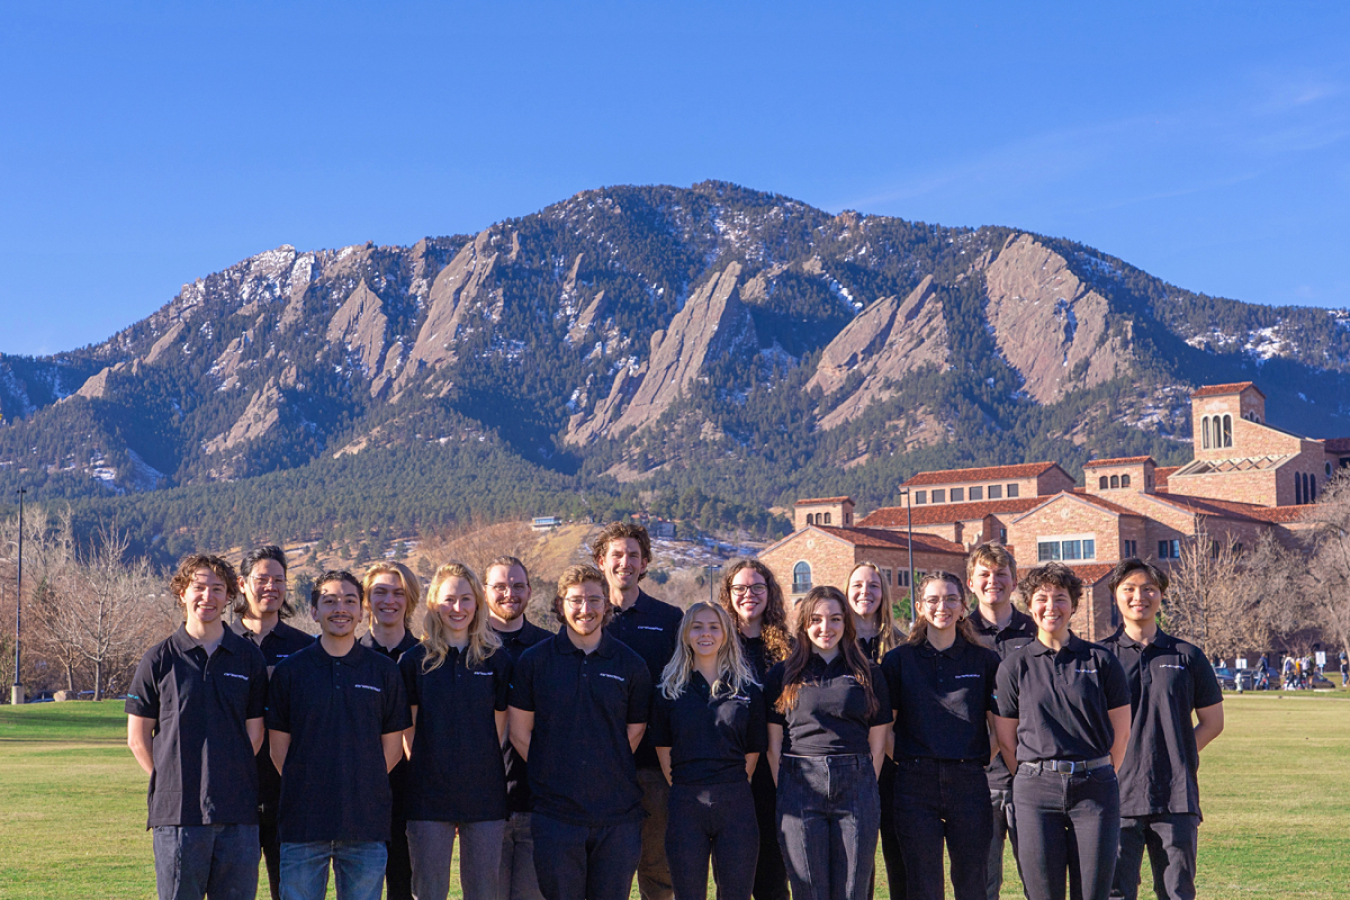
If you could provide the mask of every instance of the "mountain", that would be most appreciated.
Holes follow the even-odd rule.
[[[160,546],[320,534],[335,528],[416,529],[470,515],[692,510],[706,526],[775,532],[784,524],[763,511],[805,493],[851,493],[864,507],[892,499],[894,485],[920,468],[1058,459],[1073,472],[1089,457],[1152,453],[1163,465],[1186,457],[1190,388],[1203,383],[1259,380],[1282,427],[1317,436],[1350,433],[1350,311],[1251,305],[1189,292],[1084,245],[1000,227],[950,228],[847,211],[836,216],[778,195],[707,181],[692,187],[618,187],[587,191],[532,215],[500,222],[475,235],[427,238],[410,247],[363,245],[307,252],[283,245],[193,282],[154,314],[96,345],[44,358],[0,357],[0,488],[31,487],[33,497],[70,499],[86,518],[112,514]],[[208,505],[228,522],[202,525]]]

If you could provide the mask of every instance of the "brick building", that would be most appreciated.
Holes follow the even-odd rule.
[[[904,505],[877,509],[854,521],[854,501],[841,497],[798,501],[795,512],[796,531],[760,554],[795,596],[814,583],[842,584],[853,564],[870,559],[893,573],[896,596],[904,596],[907,561],[906,531],[913,529],[916,571],[964,571],[964,554],[977,545],[997,540],[1008,544],[1024,567],[1053,559],[1070,564],[1085,582],[1085,595],[1072,624],[1077,634],[1098,641],[1117,627],[1119,617],[1106,591],[1106,577],[1118,560],[1136,555],[1170,565],[1197,534],[1251,546],[1272,529],[1297,529],[1303,512],[1338,468],[1350,467],[1350,437],[1321,440],[1296,435],[1265,423],[1265,395],[1251,382],[1201,387],[1192,394],[1194,460],[1182,467],[1158,467],[1151,457],[1096,459],[1085,464],[1083,487],[1055,462],[918,473],[901,485]]]

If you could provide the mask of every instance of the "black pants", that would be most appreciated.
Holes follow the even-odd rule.
[[[778,836],[776,809],[777,789],[766,756],[762,754],[751,781],[751,790],[759,836],[759,847],[753,891],[753,900],[789,900],[787,873]]]
[[[665,849],[671,872],[675,900],[706,900],[708,871],[710,856],[719,900],[750,900],[753,890],[759,845],[759,836],[749,781],[709,785],[673,785],[670,792],[668,820],[677,826],[666,830]]]
[[[570,824],[536,812],[531,817],[535,866],[541,893],[548,900],[627,900],[642,851],[641,820],[605,826],[587,826]]]
[[[1108,900],[1120,841],[1119,791],[1115,772],[1110,764],[1086,773],[1070,775],[1038,771],[1023,763],[1015,776],[1013,795],[1018,832],[1017,855],[1024,886],[1029,900],[1063,900],[1066,896],[1066,874],[1073,880],[1075,900]]]
[[[987,860],[987,883],[986,892],[987,900],[1000,900],[1003,877],[1004,855],[1005,842],[1011,842],[1015,863],[1017,856],[1017,842],[1016,823],[1011,790],[990,790],[991,822],[991,837]]]
[[[277,819],[277,811],[275,807],[259,806],[259,839],[266,868],[270,892],[272,900],[280,900],[280,846]]]
[[[386,844],[388,852],[385,875],[386,885],[385,900],[413,900],[412,887],[412,873],[409,846],[406,832],[407,822],[396,819],[391,822],[391,840]]]
[[[1120,847],[1111,894],[1112,900],[1136,900],[1141,879],[1141,865],[1144,852],[1147,847],[1153,874],[1155,896],[1161,900],[1196,900],[1195,881],[1199,816],[1194,814],[1161,814],[1142,817],[1121,817]]]
[[[877,777],[869,754],[811,757],[783,756],[780,763],[778,805],[779,832],[794,900],[866,900],[872,885],[881,806],[877,785]]]
[[[950,861],[954,900],[984,900],[987,875],[987,854],[992,828],[988,787],[982,762],[910,758],[899,761],[893,803],[896,812],[897,832],[903,854],[909,900],[942,900],[945,893],[943,858],[944,840]]]
[[[880,828],[879,837],[891,900],[907,900],[906,871],[900,841],[897,836],[896,811],[893,801],[896,775],[896,765],[890,757],[884,757],[878,784],[881,801]],[[876,876],[874,872],[873,889],[874,895]]]

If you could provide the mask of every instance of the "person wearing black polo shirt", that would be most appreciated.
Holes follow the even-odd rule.
[[[740,645],[757,683],[762,685],[770,667],[787,659],[792,646],[783,592],[772,571],[760,560],[742,559],[728,566],[722,577],[719,601],[735,622]],[[789,893],[786,869],[778,836],[776,809],[776,786],[769,765],[756,765],[751,782],[760,843],[753,894],[754,900],[788,900]]]
[[[1124,758],[1130,730],[1129,689],[1120,662],[1103,646],[1084,641],[1070,632],[1069,621],[1081,598],[1083,582],[1064,564],[1051,563],[1029,570],[1019,584],[1038,629],[1037,639],[1009,655],[999,666],[996,687],[998,713],[995,722],[1000,752],[1015,775],[1013,799],[1018,830],[1017,854],[1024,887],[1030,900],[1064,900],[1067,874],[1073,883],[1072,896],[1086,900],[1108,900],[1120,836],[1120,801],[1116,773]]]
[[[759,838],[749,780],[768,743],[764,700],[734,636],[732,619],[724,609],[701,601],[687,609],[680,627],[680,644],[666,669],[654,702],[650,731],[664,772],[671,783],[669,820],[676,826],[667,830],[666,847],[676,900],[706,900],[710,856],[720,900],[750,900],[754,884]]]
[[[892,713],[882,670],[867,660],[858,646],[843,594],[837,588],[822,586],[811,589],[797,608],[796,645],[787,660],[769,671],[764,689],[769,725],[769,761],[778,785],[778,830],[795,900],[865,900],[871,888],[880,817],[878,780]]]
[[[475,575],[460,563],[442,565],[431,580],[422,642],[401,657],[399,664],[409,696],[414,727],[404,737],[409,759],[407,835],[411,853],[413,895],[419,900],[445,900],[449,892],[450,865],[457,831],[460,837],[460,881],[463,900],[497,900],[503,825],[507,814],[505,768],[500,746],[505,736],[511,661],[489,624],[482,586]]]
[[[978,603],[969,617],[976,633],[1003,658],[1036,638],[1037,630],[1030,617],[1015,607],[1013,600],[1016,584],[1016,564],[1012,553],[1002,543],[992,542],[976,547],[967,558],[966,585]],[[1013,777],[999,753],[985,770],[991,799],[992,832],[987,863],[987,900],[1000,900],[1006,842],[1011,842],[1015,861],[1017,849],[1016,827],[1012,799]]]
[[[384,655],[397,663],[400,657],[419,643],[412,631],[413,616],[420,598],[421,582],[407,567],[397,562],[380,562],[367,569],[362,580],[364,604],[368,617],[369,631],[358,640],[361,646]],[[389,775],[392,798],[391,826],[385,875],[387,900],[412,900],[412,874],[407,834],[408,762],[401,757]]]
[[[278,662],[312,643],[315,637],[282,621],[293,614],[293,609],[287,598],[287,564],[283,549],[275,545],[264,545],[246,553],[240,564],[240,580],[241,592],[232,609],[237,619],[230,627],[234,633],[252,642],[263,653],[269,676]],[[264,730],[263,744],[257,755],[259,787],[259,834],[272,900],[279,900],[279,841],[277,833],[277,806],[280,795],[280,777],[271,760],[270,747]]]
[[[335,871],[338,900],[380,900],[389,840],[391,797],[388,773],[403,755],[402,732],[412,725],[399,668],[386,656],[359,645],[355,636],[362,612],[362,586],[350,572],[323,573],[311,591],[310,610],[322,630],[318,641],[278,664],[272,676],[267,722],[273,760],[283,779],[278,821],[281,843],[281,886],[283,900],[322,900],[326,893],[330,860]]]
[[[984,645],[969,621],[965,594],[960,578],[948,572],[933,572],[918,583],[918,618],[906,644],[888,653],[882,663],[895,716],[893,755],[898,769],[894,793],[881,801],[894,807],[910,900],[940,900],[944,897],[943,844],[946,840],[955,900],[981,900],[985,897],[987,853],[992,825],[985,769],[994,750],[992,726],[995,680],[1000,660],[996,653]]]
[[[169,585],[184,606],[185,622],[173,635],[151,648],[141,660],[129,687],[125,708],[128,718],[128,746],[149,777],[147,828],[153,829],[153,846],[159,900],[250,900],[256,895],[259,851],[256,752],[262,743],[267,684],[265,660],[255,647],[224,627],[222,616],[239,589],[233,568],[219,557],[197,554],[185,557]]]
[[[879,566],[872,562],[863,562],[854,566],[847,583],[849,610],[864,655],[872,662],[880,664],[887,653],[904,643],[905,635],[894,622],[894,615],[888,589]],[[881,799],[880,840],[891,900],[905,900],[906,875],[894,816],[895,764],[888,755],[883,760],[879,781],[879,790]]]
[[[500,900],[542,900],[534,865],[533,842],[530,826],[531,802],[526,764],[507,737],[503,745],[508,817],[504,826],[498,889]],[[528,571],[522,561],[512,556],[501,556],[489,562],[485,575],[486,596],[490,627],[497,634],[514,665],[526,649],[550,637],[553,633],[530,622],[525,616],[532,594]]]
[[[678,608],[658,600],[645,593],[640,587],[652,558],[650,539],[646,529],[636,524],[616,522],[603,529],[592,544],[592,557],[607,579],[609,599],[616,609],[614,618],[605,631],[639,654],[647,664],[653,685],[658,682],[666,665],[674,654],[682,613]],[[670,872],[664,846],[669,789],[649,738],[644,738],[637,751],[638,778],[643,790],[642,856],[638,867],[638,886],[642,900],[669,900],[673,897]]]
[[[1131,692],[1132,722],[1128,748],[1120,771],[1121,835],[1111,898],[1136,900],[1144,851],[1148,848],[1156,896],[1161,900],[1194,900],[1198,829],[1201,820],[1197,775],[1200,751],[1224,730],[1224,714],[1220,686],[1201,649],[1162,632],[1156,621],[1166,595],[1169,579],[1157,566],[1133,557],[1118,563],[1107,582],[1123,620],[1122,627],[1102,644],[1122,662]]]
[[[650,673],[642,657],[608,634],[607,624],[616,609],[607,599],[603,574],[591,566],[573,565],[560,575],[554,602],[555,615],[564,626],[557,635],[526,650],[515,667],[509,699],[508,728],[511,741],[527,762],[534,807],[531,819],[537,877],[543,894],[549,900],[627,900],[641,853],[642,796],[633,755],[646,729],[652,692]]]

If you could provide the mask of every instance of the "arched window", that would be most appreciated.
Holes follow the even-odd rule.
[[[1316,477],[1315,475],[1309,474],[1309,503],[1315,503],[1317,494]]]
[[[1295,504],[1300,506],[1303,502],[1303,489],[1302,473],[1295,473]]]
[[[1104,490],[1108,488],[1108,480],[1107,476],[1102,475],[1099,479],[1099,489]]]
[[[1121,480],[1120,484],[1121,488],[1129,488],[1131,484],[1131,480],[1128,474],[1121,475]]]
[[[1207,416],[1202,418],[1202,449],[1211,449],[1210,417]]]
[[[823,524],[827,525],[831,525],[831,514],[827,512],[823,514]]]
[[[1233,447],[1232,424],[1232,420],[1230,414],[1223,416],[1223,436],[1222,447]]]
[[[805,518],[805,524],[809,526],[814,525],[814,518],[813,514],[808,513]]]
[[[792,593],[807,593],[812,587],[812,576],[810,564],[802,560],[793,567],[793,582]]]
[[[1118,475],[1111,475],[1110,478],[1110,487],[1113,489],[1118,489],[1120,486],[1120,479]]]

